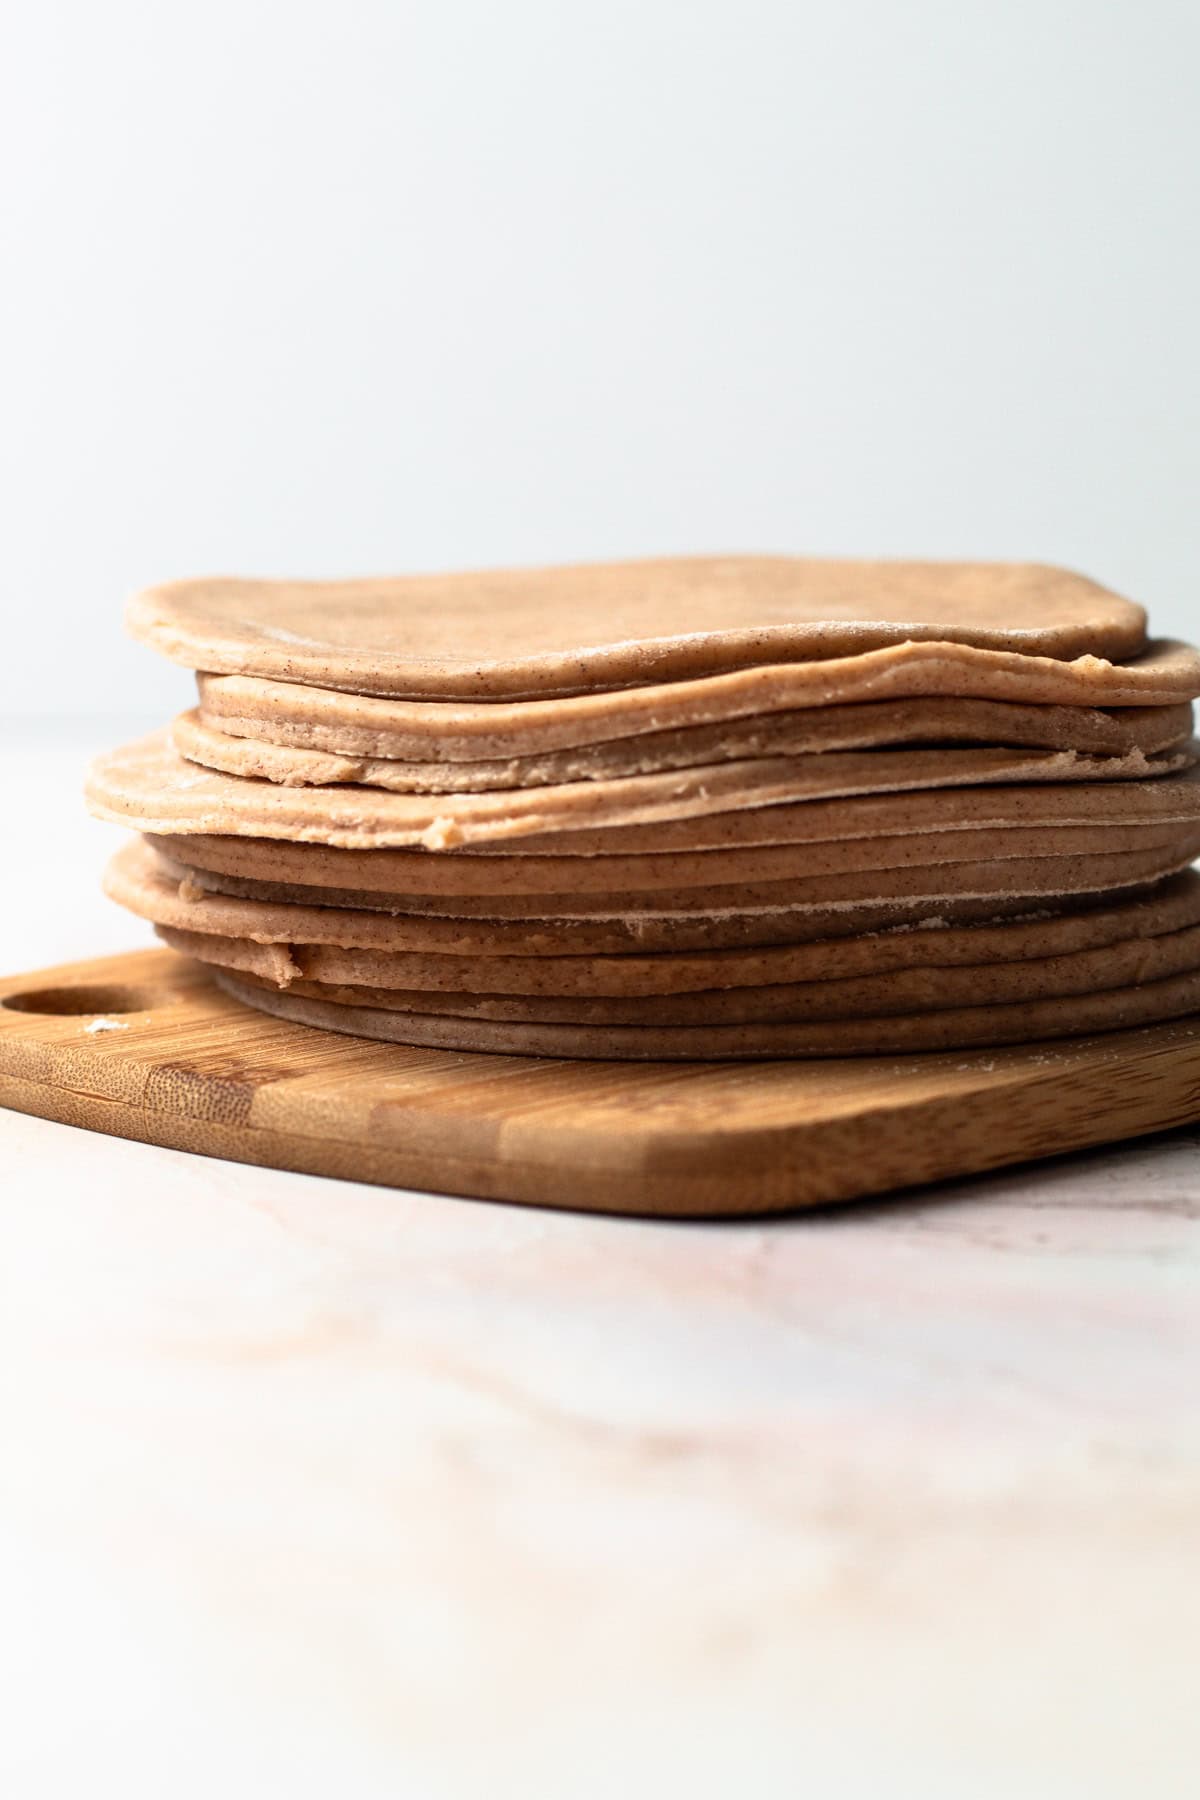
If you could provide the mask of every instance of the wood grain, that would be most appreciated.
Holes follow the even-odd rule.
[[[104,1133],[278,1168],[534,1205],[665,1216],[743,1216],[848,1199],[1200,1121],[1200,1019],[1025,1048],[903,1057],[734,1065],[588,1063],[416,1050],[350,1040],[254,1014],[220,993],[197,964],[156,949],[67,965],[0,981],[0,1104]]]

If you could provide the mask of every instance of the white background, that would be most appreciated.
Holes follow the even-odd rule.
[[[20,737],[39,718],[92,735],[161,719],[183,702],[188,679],[122,639],[118,610],[128,590],[163,577],[204,572],[339,574],[715,549],[1029,557],[1068,563],[1150,604],[1164,630],[1200,629],[1200,253],[1200,8],[1189,0],[596,0],[427,1],[207,0],[203,6],[43,0],[7,9],[0,50],[0,598],[4,621],[0,715]]]

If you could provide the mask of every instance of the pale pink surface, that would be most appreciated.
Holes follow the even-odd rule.
[[[620,1792],[592,1753],[644,1770],[682,1767],[692,1792],[723,1793],[749,1758],[756,1793],[790,1794],[797,1758],[834,1793],[878,1793],[898,1762],[919,1771],[923,1793],[1122,1793],[1141,1778],[1167,1794],[1196,1740],[1191,1669],[1200,1505],[1197,1139],[1127,1148],[898,1202],[761,1225],[677,1226],[552,1215],[286,1176],[122,1144],[5,1114],[6,1198],[5,1364],[21,1369],[7,1417],[10,1519],[26,1544],[23,1679],[44,1659],[83,1696],[84,1732],[135,1719],[123,1754],[216,1721],[198,1765],[213,1782],[234,1766],[315,1795],[338,1773],[355,1793]]]

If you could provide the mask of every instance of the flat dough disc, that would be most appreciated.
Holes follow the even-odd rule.
[[[1145,611],[1083,576],[1041,565],[831,561],[777,556],[728,556],[329,582],[215,579],[174,582],[133,597],[126,620],[134,637],[195,670],[260,675],[362,693],[435,698],[541,696],[695,677],[772,662],[806,661],[913,640],[949,642],[1055,657],[1135,655],[1145,642]]]
[[[1068,662],[1044,656],[942,643],[911,642],[816,662],[768,665],[705,678],[572,696],[512,702],[426,702],[355,695],[317,686],[250,676],[198,674],[201,707],[209,724],[235,734],[311,749],[416,761],[475,760],[535,754],[662,731],[695,728],[787,711],[918,698],[972,698],[1010,704],[1106,708],[1172,706],[1200,697],[1200,650],[1162,639],[1122,665],[1088,654]]]
[[[428,944],[414,937],[409,922],[386,915],[318,905],[273,903],[216,894],[190,899],[148,846],[134,842],[119,851],[106,870],[105,889],[111,898],[151,922],[180,931],[287,948],[305,973],[324,980],[305,960],[313,946],[372,954],[370,981],[375,985],[437,990],[527,994],[636,996],[836,978],[917,966],[965,966],[1097,949],[1130,938],[1148,938],[1200,924],[1200,874],[1184,874],[1166,882],[1147,898],[993,924],[954,926],[936,917],[911,926],[841,939],[788,946],[663,954],[548,954],[538,936],[528,945],[516,933],[498,947],[453,939]]]
[[[711,850],[582,857],[548,855],[477,858],[420,851],[360,852],[357,857],[388,856],[388,871],[367,871],[373,886],[383,886],[401,909],[416,896],[506,897],[596,893],[673,894],[882,870],[914,869],[957,863],[1161,851],[1182,854],[1200,838],[1200,815],[1184,823],[1149,821],[1082,826],[1018,826],[922,832],[770,846],[737,846]],[[257,840],[229,839],[216,860],[235,874],[287,882],[294,868],[302,881],[325,886],[303,853],[311,847],[289,846],[290,855],[272,860]],[[187,838],[151,840],[194,873],[210,860],[203,846],[194,854]],[[253,851],[246,859],[237,854],[244,844]]]
[[[690,888],[471,895],[398,893],[374,897],[390,914],[462,919],[562,921],[576,919],[623,921],[638,929],[649,919],[744,918],[753,914],[786,914],[793,918],[806,910],[824,912],[925,907],[932,911],[951,898],[995,903],[1094,894],[1146,884],[1185,869],[1200,851],[1200,828],[1194,826],[1154,848],[1106,853],[1031,856],[799,876],[779,880]],[[195,892],[209,887],[264,899],[297,900],[353,908],[362,903],[353,891],[291,887],[287,884],[249,884],[235,877],[196,871]]]
[[[563,956],[717,950],[806,943],[886,930],[925,928],[932,919],[937,926],[1044,913],[1042,896],[1003,899],[943,896],[934,904],[919,898],[828,908],[802,906],[765,911],[593,917],[537,918],[453,917],[396,911],[388,896],[350,891],[292,887],[178,868],[171,870],[187,903],[246,899],[271,905],[300,906],[328,915],[336,911],[355,918],[364,932],[372,919],[389,929],[388,947],[449,955]],[[1087,910],[1109,896],[1087,892],[1054,900],[1055,911],[1068,906]],[[1133,883],[1122,892],[1139,896],[1152,884]],[[131,909],[152,916],[136,903]]]
[[[1128,939],[1100,949],[970,967],[925,966],[853,977],[646,996],[555,995],[413,990],[370,982],[371,953],[323,948],[295,957],[297,968],[280,967],[280,948],[242,940],[204,939],[201,934],[160,926],[157,933],[170,947],[214,965],[250,974],[276,988],[335,1003],[407,1013],[530,1024],[635,1025],[650,1028],[777,1023],[803,1026],[831,1020],[913,1016],[957,1008],[1030,1003],[1156,981],[1200,970],[1200,925],[1146,940]]]
[[[1090,994],[941,1010],[907,1016],[842,1019],[799,1025],[776,1022],[674,1027],[520,1023],[398,1012],[379,1007],[341,1004],[275,989],[220,969],[214,977],[224,990],[248,1005],[287,1020],[355,1036],[456,1051],[559,1058],[708,1061],[886,1054],[1029,1042],[1129,1028],[1189,1015],[1200,1009],[1200,973],[1193,972]]]
[[[1047,748],[1098,754],[1156,753],[1189,740],[1193,722],[1191,705],[1104,711],[1092,708],[1029,706],[951,698],[872,703],[795,712],[642,735],[573,749],[489,760],[427,762],[339,753],[227,730],[201,708],[177,721],[172,737],[179,752],[207,765],[295,785],[363,784],[408,793],[479,793],[593,780],[610,780],[729,761],[915,745]]]
[[[503,794],[416,796],[363,787],[305,788],[206,768],[179,755],[166,733],[158,733],[97,759],[90,770],[85,794],[96,815],[144,832],[243,835],[355,848],[419,845],[434,850],[555,830],[674,819],[803,799],[993,782],[1121,780],[1168,773],[1195,762],[1195,751],[1187,747],[1147,759],[1138,751],[1126,757],[1093,758],[1070,752],[971,749],[879,751],[742,761],[608,782],[583,782]],[[189,755],[200,754],[202,726],[190,724]],[[206,758],[239,741],[221,738],[219,745],[203,744]]]
[[[1167,827],[1200,821],[1200,767],[1179,774],[1142,782],[999,785],[806,801],[639,826],[565,831],[436,853],[402,848],[347,849],[242,836],[162,833],[153,839],[159,849],[195,867],[258,880],[389,893],[406,893],[425,885],[417,872],[427,864],[483,863],[485,887],[504,879],[490,870],[493,864],[509,865],[517,858],[549,859],[677,854],[985,830],[1006,831],[1022,828],[1121,830],[1129,826]],[[562,886],[575,887],[588,878],[564,866]]]
[[[905,1013],[952,1005],[1003,1003],[1055,993],[1085,992],[1159,978],[1200,966],[1200,905],[1194,890],[1163,909],[1160,920],[1139,916],[1135,905],[1029,921],[902,932],[764,951],[654,958],[433,957],[324,944],[268,943],[158,923],[155,928],[169,945],[200,960],[250,972],[302,993],[304,981],[354,990],[325,997],[408,1010],[539,1021],[683,1024],[775,1017],[789,1020]],[[1145,928],[1174,914],[1180,924],[1151,933]]]

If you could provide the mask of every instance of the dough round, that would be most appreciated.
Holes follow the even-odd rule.
[[[703,679],[527,702],[433,703],[356,695],[319,687],[246,676],[196,675],[204,722],[235,735],[339,753],[437,762],[535,755],[665,732],[695,730],[802,710],[819,714],[847,705],[893,705],[908,701],[972,700],[977,704],[1143,712],[1186,705],[1200,694],[1200,650],[1166,640],[1152,643],[1129,663],[1116,664],[1090,655],[1070,661],[935,643],[909,643],[823,662],[774,665]]]
[[[658,734],[539,755],[473,762],[419,762],[327,752],[224,731],[199,708],[175,720],[171,738],[182,755],[205,766],[295,786],[362,785],[411,794],[482,794],[586,782],[612,782],[668,772],[767,758],[827,759],[837,752],[892,750],[907,744],[948,749],[976,745],[988,750],[1068,751],[1125,757],[1142,753],[1159,754],[1187,743],[1193,722],[1191,707],[1133,708],[1126,714],[1083,708],[1006,707],[995,703],[949,700],[835,708]]]
[[[1098,893],[1150,883],[1185,868],[1200,851],[1200,829],[1193,827],[1150,848],[1126,851],[938,863],[922,866],[860,870],[690,888],[424,894],[411,892],[376,895],[376,902],[393,914],[475,920],[564,921],[568,919],[621,920],[707,916],[843,911],[922,904],[935,910],[946,899],[970,899],[997,903]],[[284,888],[277,884],[262,884],[254,898],[299,899],[336,906],[359,906],[361,898],[337,890]],[[249,884],[196,871],[196,886],[246,894]]]
[[[1148,758],[1136,751],[1124,757],[1090,757],[1075,752],[989,750],[985,748],[848,752],[813,757],[746,760],[613,781],[582,782],[499,794],[418,796],[362,787],[292,787],[243,772],[218,771],[182,757],[163,732],[96,759],[89,772],[86,796],[97,815],[150,833],[194,833],[251,836],[354,848],[418,845],[435,850],[547,832],[679,819],[825,797],[991,783],[1125,780],[1164,775],[1195,764],[1196,749],[1191,745]],[[188,757],[223,757],[228,745],[245,750],[244,742],[208,732],[192,715],[184,716]]]
[[[287,751],[297,772],[309,782],[365,782],[411,792],[472,792],[629,776],[735,758],[798,754],[920,743],[1073,749],[1096,754],[1123,754],[1136,748],[1151,754],[1187,740],[1193,729],[1191,704],[1112,708],[1021,704],[983,699],[932,696],[765,713],[706,724],[656,730],[568,747],[454,758],[443,754],[443,739],[420,745],[427,755],[413,758],[411,746],[393,755],[386,732],[290,722],[268,712],[254,719],[200,703],[199,720],[206,728]],[[211,677],[201,677],[202,691],[212,693]]]
[[[771,663],[820,659],[912,641],[951,643],[1057,658],[1135,656],[1145,644],[1145,610],[1082,576],[1042,565],[840,561],[776,556],[725,556],[344,581],[271,581],[222,578],[176,582],[136,595],[127,607],[127,628],[141,641],[196,670],[263,676],[362,693],[430,698],[543,696],[690,678]]]
[[[957,925],[934,913],[892,929],[799,944],[700,952],[595,954],[523,949],[520,936],[489,945],[467,934],[424,941],[409,921],[382,914],[318,905],[291,905],[215,895],[189,899],[144,845],[130,844],[117,854],[106,873],[106,891],[118,902],[156,924],[189,934],[284,946],[307,974],[324,980],[308,959],[313,949],[329,947],[374,959],[337,979],[454,992],[619,996],[657,995],[708,989],[826,980],[921,966],[969,966],[1098,950],[1130,938],[1147,939],[1200,924],[1200,875],[1189,873],[1164,882],[1148,897],[1004,921]]]
[[[155,930],[172,947],[205,962],[254,974],[278,987],[323,998],[396,1010],[536,1022],[686,1025],[774,1020],[796,1024],[832,1018],[910,1014],[953,1007],[1012,1003],[1156,980],[1200,968],[1200,922],[1153,936],[1116,939],[1096,948],[1076,948],[1048,956],[1022,955],[1019,942],[1012,960],[946,964],[931,960],[864,973],[675,988],[667,991],[606,991],[627,971],[599,969],[589,986],[557,991],[528,970],[491,966],[479,960],[449,959],[459,986],[437,985],[441,972],[414,958],[338,947],[265,944],[160,925]]]
[[[1189,1015],[1200,1009],[1200,971],[1094,993],[994,1005],[959,1007],[907,1016],[833,1020],[801,1025],[774,1022],[666,1027],[520,1023],[398,1012],[379,1007],[338,1003],[275,989],[246,976],[219,970],[214,977],[224,990],[245,1003],[281,1019],[357,1036],[454,1051],[565,1058],[707,1061],[891,1054],[1027,1042],[1135,1027]]]
[[[1148,821],[1116,824],[1104,832],[1094,826],[985,828],[767,846],[736,846],[726,849],[569,858],[556,855],[473,858],[394,850],[389,871],[367,871],[400,910],[418,896],[500,897],[625,892],[635,894],[742,888],[762,882],[810,882],[820,877],[971,863],[1148,852],[1183,853],[1200,838],[1200,819],[1181,823]],[[232,849],[214,858],[208,854],[209,838],[195,855],[187,838],[147,839],[203,885],[204,862],[213,860],[237,875],[272,874],[285,880],[294,869],[303,884],[327,893],[315,866],[306,866],[298,850],[275,867],[259,854],[240,862],[236,849],[245,840],[229,839]]]

